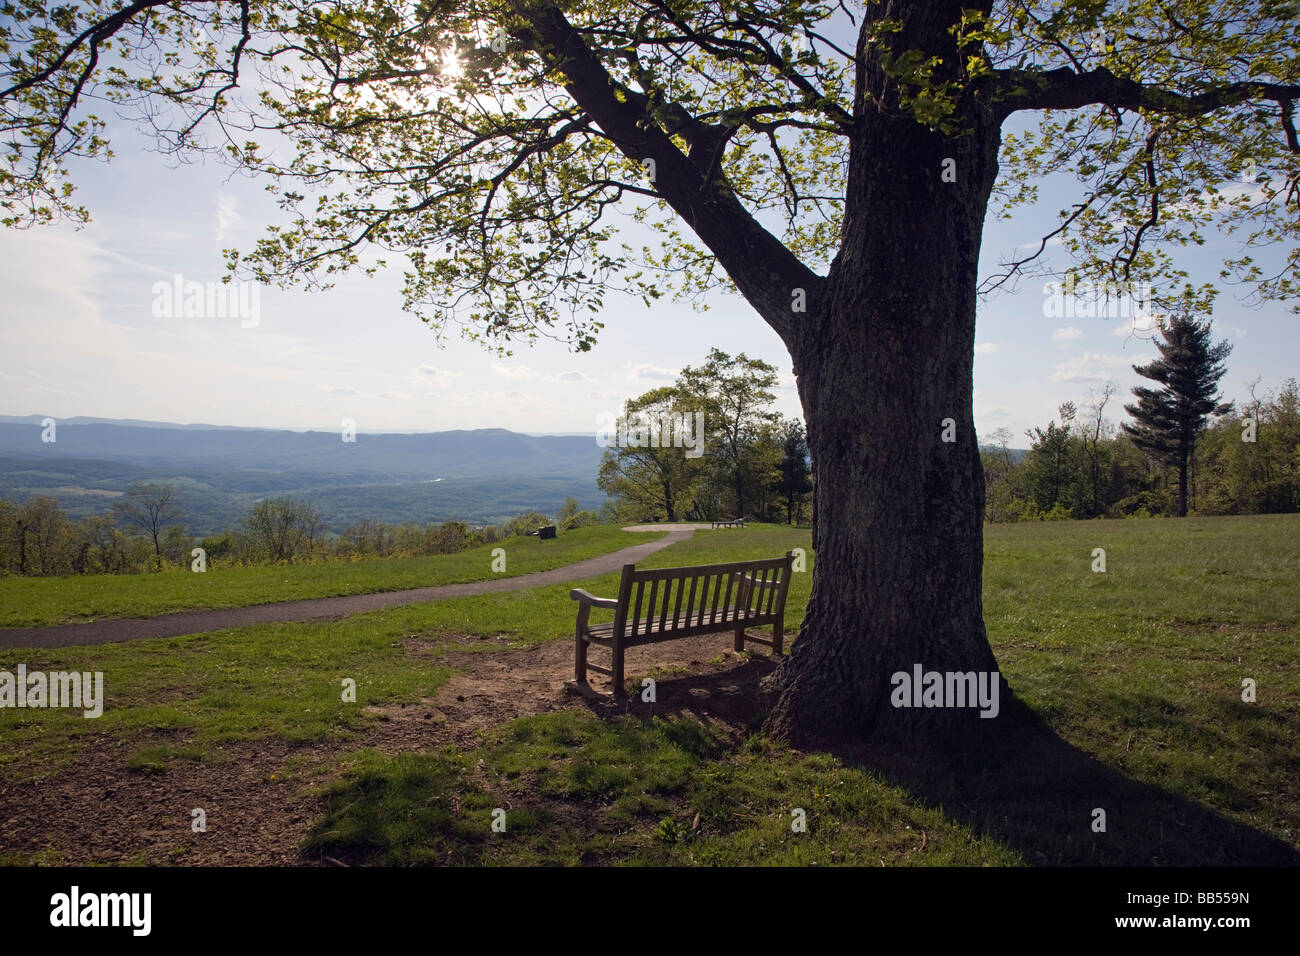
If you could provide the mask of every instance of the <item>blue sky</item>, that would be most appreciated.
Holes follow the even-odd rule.
[[[218,282],[223,272],[222,247],[249,248],[278,212],[260,184],[215,163],[176,166],[129,126],[113,129],[114,161],[78,167],[79,200],[90,208],[95,222],[79,231],[65,225],[0,233],[0,276],[5,290],[0,337],[0,414],[107,417],[334,431],[349,417],[361,432],[497,427],[536,433],[593,432],[598,413],[617,410],[624,399],[669,381],[683,365],[701,363],[711,346],[766,359],[781,371],[777,408],[786,416],[800,413],[789,358],[776,335],[738,298],[715,296],[706,314],[660,300],[650,311],[637,299],[610,298],[600,343],[589,353],[572,353],[550,340],[501,359],[450,332],[443,348],[425,325],[401,310],[399,268],[373,279],[354,275],[324,294],[262,288],[256,326],[230,319],[154,315],[155,285],[181,273],[187,281]],[[979,313],[975,375],[976,425],[982,437],[1007,426],[1024,447],[1023,429],[1048,422],[1064,399],[1086,404],[1090,391],[1111,380],[1121,390],[1107,417],[1116,422],[1137,376],[1129,368],[1155,355],[1151,341],[1127,336],[1128,323],[1116,319],[1051,317],[1045,314],[1042,279],[984,302]],[[1227,398],[1244,398],[1247,383],[1261,375],[1267,388],[1296,373],[1297,320],[1283,304],[1243,307],[1228,288],[1215,308],[1216,335],[1235,344],[1223,386]],[[1054,229],[1054,212],[1073,201],[1073,193],[1054,187],[1044,191],[1042,205],[1009,221],[989,221],[984,246],[987,271],[1006,253]],[[1236,251],[1236,242],[1218,241],[1183,261],[1197,277],[1217,275],[1219,257]]]

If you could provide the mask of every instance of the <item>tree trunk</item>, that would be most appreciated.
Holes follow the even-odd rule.
[[[978,708],[894,707],[892,675],[922,665],[923,671],[997,671],[982,619],[982,529],[984,478],[973,421],[973,369],[977,268],[982,225],[997,167],[998,124],[975,122],[972,135],[948,138],[907,118],[865,113],[852,147],[843,240],[810,334],[790,345],[807,427],[815,478],[813,500],[815,568],[810,602],[797,642],[776,676],[780,695],[769,718],[768,730],[797,744],[847,737],[894,745],[944,739],[955,724],[978,720]],[[955,159],[955,182],[943,181],[944,159]]]

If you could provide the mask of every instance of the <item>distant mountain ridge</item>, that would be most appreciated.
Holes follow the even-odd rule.
[[[184,430],[265,431],[283,431],[302,433],[314,429],[278,429],[253,426],[217,425],[202,423],[174,423],[146,420],[105,418],[82,416],[54,419],[60,424],[106,424]],[[24,416],[0,415],[0,424],[17,424],[40,425],[48,415],[33,414]],[[564,432],[516,433],[528,437],[591,437],[595,432]],[[395,435],[436,434],[416,429],[400,429],[365,433]],[[495,429],[480,429],[489,431]]]
[[[53,494],[75,516],[105,509],[107,493],[120,492],[133,480],[171,481],[181,489],[191,529],[201,534],[231,525],[248,506],[262,497],[291,493],[312,499],[331,524],[367,517],[385,521],[439,521],[453,518],[488,524],[531,509],[554,513],[570,494],[585,507],[599,508],[605,497],[594,485],[602,450],[593,436],[534,436],[497,428],[405,434],[357,434],[354,441],[343,441],[340,433],[78,418],[56,419],[55,442],[42,442],[42,416],[0,416],[0,496],[21,499],[32,493]]]
[[[36,414],[23,416],[0,415],[0,424],[15,424],[40,425],[47,416],[55,419],[56,423],[73,425],[90,424],[105,424],[176,429],[228,430],[246,428],[246,426],[222,426],[199,423],[184,424],[130,419],[116,419],[82,416],[63,418]]]

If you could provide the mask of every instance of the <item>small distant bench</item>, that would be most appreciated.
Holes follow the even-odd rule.
[[[784,613],[794,557],[790,551],[783,558],[638,571],[633,563],[624,565],[617,598],[598,598],[582,589],[571,590],[570,598],[580,602],[576,621],[574,686],[587,689],[587,669],[611,677],[616,698],[624,695],[624,660],[627,647],[715,632],[734,632],[734,650],[743,651],[747,640],[771,647],[777,657],[783,653]],[[594,644],[610,649],[612,660],[609,669],[588,662],[588,647]],[[589,617],[592,607],[614,609],[613,623],[589,625]],[[770,641],[744,633],[746,628],[771,624],[773,637]]]
[[[712,521],[712,529],[717,529],[721,527],[729,528],[736,527],[744,528],[744,521],[743,516],[731,519],[721,519]]]

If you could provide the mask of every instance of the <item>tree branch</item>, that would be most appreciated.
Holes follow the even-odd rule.
[[[638,97],[616,96],[617,85],[586,45],[581,34],[556,6],[549,4],[530,4],[522,11],[539,41],[538,53],[564,76],[564,86],[576,103],[594,119],[622,154],[637,162],[654,161],[656,189],[713,253],[745,297],[791,348],[803,336],[805,323],[798,321],[791,308],[793,289],[805,289],[809,314],[814,315],[824,280],[809,269],[746,210],[720,176],[707,174],[678,148],[648,113],[648,103]]]
[[[1260,81],[1241,81],[1207,88],[1198,93],[1188,94],[1118,76],[1104,68],[1080,72],[1065,67],[1050,71],[1008,69],[993,71],[985,85],[995,101],[995,108],[1002,118],[1021,110],[1064,110],[1099,104],[1131,110],[1194,117],[1247,102],[1260,100],[1284,103],[1300,98],[1300,85],[1271,83]]]

